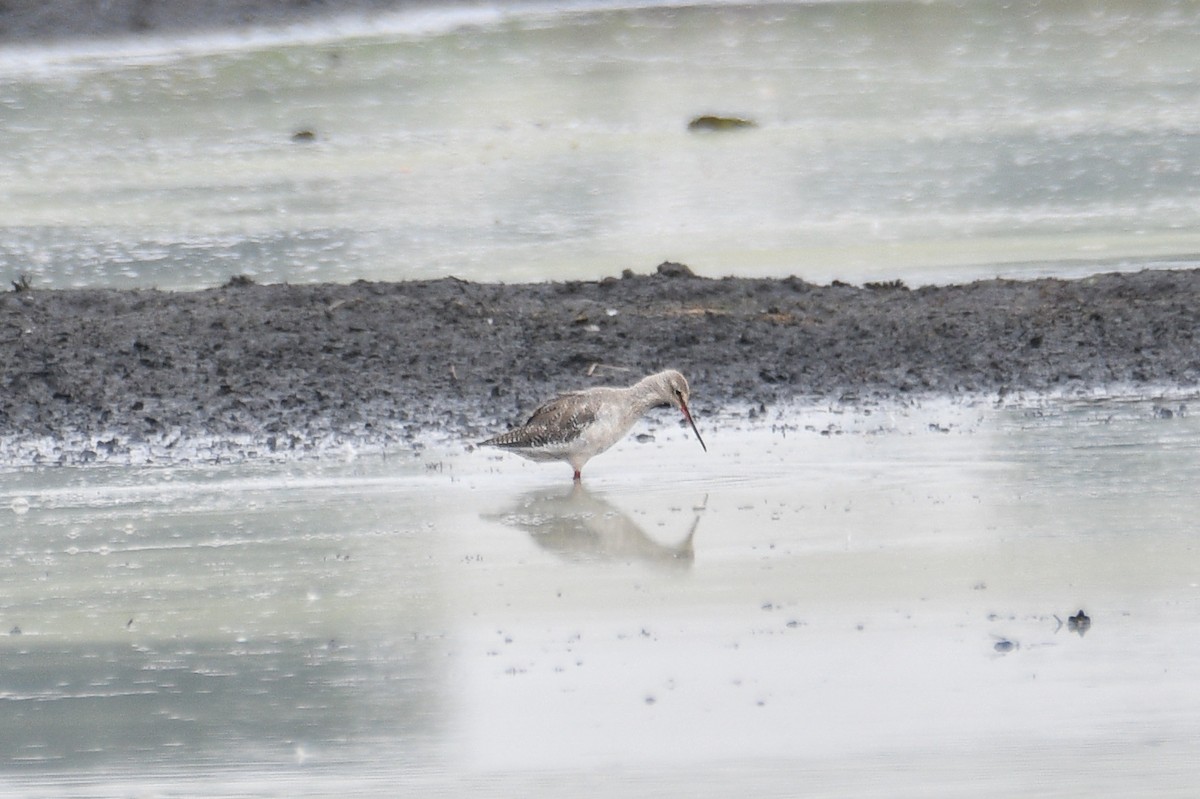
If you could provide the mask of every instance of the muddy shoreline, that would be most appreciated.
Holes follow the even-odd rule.
[[[157,34],[184,34],[312,22],[340,15],[368,15],[424,5],[426,0],[339,0],[334,4],[320,0],[218,0],[202,3],[170,0],[12,0],[0,4],[0,43],[28,44],[77,39],[141,36]]]
[[[261,285],[235,280],[220,288],[182,293],[147,290],[13,290],[0,295],[0,464],[199,461],[319,454],[344,446],[386,451],[436,434],[470,440],[514,423],[553,390],[605,383],[623,384],[654,370],[674,366],[690,377],[699,418],[730,407],[750,413],[797,400],[868,402],[1023,392],[1062,393],[1200,386],[1200,270],[1104,274],[1079,280],[986,281],[943,287],[813,285],[798,279],[704,279],[665,265],[652,273],[597,281],[513,285],[468,283],[460,280],[306,285]]]

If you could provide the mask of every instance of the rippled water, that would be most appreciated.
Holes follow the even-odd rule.
[[[381,460],[266,467],[46,470],[9,476],[0,492],[6,543],[0,569],[0,706],[4,707],[0,784],[18,795],[394,795],[400,792],[572,795],[724,795],[740,784],[764,796],[792,795],[799,778],[810,796],[915,795],[928,785],[972,784],[985,797],[1039,790],[1061,796],[1172,794],[1196,784],[1200,710],[1191,687],[1200,673],[1200,649],[1188,632],[1200,607],[1200,562],[1193,543],[1200,432],[1185,400],[1018,405],[934,404],[901,408],[798,409],[775,420],[708,419],[706,455],[682,428],[645,425],[651,443],[630,440],[592,463],[584,489],[572,489],[568,467],[455,447]],[[1066,624],[1082,607],[1092,623],[1084,636]]]
[[[1191,262],[1199,247],[1200,82],[1195,81],[1200,9],[1180,2],[1056,3],[1019,9],[992,3],[837,3],[620,7],[448,7],[272,34],[142,42],[136,47],[0,51],[0,206],[0,263],[10,274],[29,273],[38,285],[205,287],[244,273],[263,281],[398,279],[446,275],[508,281],[605,276],[679,259],[705,275],[789,275],[815,279],[943,281],[1001,274],[1063,273]],[[710,113],[743,115],[759,127],[723,134],[690,134],[688,120]]]

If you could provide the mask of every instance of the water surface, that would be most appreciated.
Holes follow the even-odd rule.
[[[0,52],[0,208],[0,265],[43,286],[210,286],[242,273],[264,282],[439,277],[513,281],[604,277],[674,259],[705,275],[797,275],[816,281],[902,278],[912,283],[1190,264],[1199,250],[1200,84],[1195,79],[1200,9],[1176,2],[1046,4],[1020,9],[989,3],[828,3],[804,4],[435,8],[283,32]],[[727,134],[690,134],[689,119],[711,113],[742,115],[758,127]]]
[[[802,777],[809,795],[903,795],[969,778],[984,796],[1037,788],[1061,796],[1168,794],[1195,783],[1200,649],[1187,634],[1200,604],[1200,568],[1189,523],[1199,510],[1192,484],[1200,452],[1186,399],[993,408],[989,403],[801,410],[777,420],[705,419],[706,455],[683,429],[655,418],[640,428],[652,441],[629,440],[591,463],[584,487],[572,488],[568,467],[453,446],[348,463],[151,470],[84,468],[19,473],[0,490],[5,525],[0,691],[6,718],[0,777],[15,795],[275,795],[392,794],[398,790],[543,796],[613,791],[721,796],[740,783],[765,796],[791,795]],[[1092,621],[1084,636],[1066,623],[1081,607]]]

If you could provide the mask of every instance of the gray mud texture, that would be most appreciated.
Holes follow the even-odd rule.
[[[910,290],[901,284],[816,286],[797,279],[703,279],[683,267],[664,263],[655,274],[598,281],[511,285],[470,283],[451,278],[436,281],[307,285],[258,285],[238,279],[221,288],[183,293],[148,290],[16,290],[0,295],[0,463],[167,462],[319,454],[344,445],[384,450],[434,436],[473,440],[517,422],[553,392],[599,384],[626,384],[651,371],[674,366],[689,376],[698,417],[726,408],[753,413],[793,400],[903,401],[932,396],[1006,396],[1009,392],[1146,391],[1200,384],[1200,270],[1106,274],[1079,280],[992,281]]]

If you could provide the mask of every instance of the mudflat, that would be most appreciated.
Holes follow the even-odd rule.
[[[704,279],[670,262],[652,273],[593,281],[528,284],[471,283],[452,278],[432,281],[264,286],[236,279],[221,287],[191,292],[144,290],[42,290],[18,286],[0,296],[0,461],[8,465],[143,460],[157,462],[314,454],[342,445],[379,449],[405,445],[430,434],[470,440],[519,421],[541,400],[557,391],[601,384],[627,384],[654,370],[676,367],[690,379],[698,415],[736,407],[750,414],[796,400],[887,401],[934,395],[1008,395],[1012,392],[1067,393],[1200,385],[1200,270],[1101,274],[1083,279],[994,280],[910,289],[901,283],[817,286],[798,279]]]

